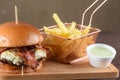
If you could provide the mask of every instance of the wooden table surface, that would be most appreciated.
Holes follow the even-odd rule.
[[[23,75],[23,76],[19,74],[2,74],[1,72],[0,76],[2,80],[14,80],[18,79],[23,80],[33,80],[31,79],[40,80],[56,80],[71,79],[92,79],[107,78],[117,78],[119,74],[119,72],[117,68],[112,64],[107,68],[95,68],[91,66],[88,62],[88,59],[85,60],[80,62],[80,63],[72,65],[68,64],[64,64],[56,62],[50,61],[44,62],[46,63],[42,66],[44,66],[41,72],[37,72],[26,74]]]

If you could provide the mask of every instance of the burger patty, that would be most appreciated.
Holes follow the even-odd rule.
[[[46,57],[46,50],[41,47],[42,46],[37,45],[33,45],[33,46],[20,47],[14,48],[7,48],[3,49],[2,47],[0,50],[0,60],[1,62],[6,63],[11,65],[20,66],[25,65],[23,66],[28,66],[32,68],[36,68],[38,64],[38,61]]]

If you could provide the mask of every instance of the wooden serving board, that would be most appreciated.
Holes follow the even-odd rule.
[[[119,75],[119,71],[115,66],[111,64],[108,68],[95,68],[90,65],[88,61],[88,59],[87,59],[83,61],[82,61],[79,63],[72,65],[68,64],[64,64],[56,62],[50,61],[46,61],[43,66],[43,69],[41,71],[37,72],[24,74],[23,76],[20,74],[6,74],[0,73],[0,80],[34,80],[32,79],[37,80],[60,80],[67,79],[65,80],[72,79],[90,79],[105,78],[117,78]]]

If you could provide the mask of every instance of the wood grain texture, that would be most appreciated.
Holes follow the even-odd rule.
[[[42,70],[43,71],[37,72],[24,74],[23,76],[19,74],[6,74],[0,73],[0,78],[3,80],[17,80],[15,79],[20,80],[18,79],[23,80],[34,80],[32,79],[39,80],[60,80],[67,79],[65,80],[70,79],[98,79],[102,78],[100,79],[105,78],[117,78],[119,74],[119,70],[113,65],[112,64],[107,68],[95,68],[89,65],[88,60],[83,60],[85,61],[81,61],[80,63],[72,65],[68,64],[64,64],[56,62],[50,61],[45,62],[44,66]]]

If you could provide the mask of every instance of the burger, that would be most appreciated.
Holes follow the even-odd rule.
[[[17,24],[14,22],[7,22],[0,25],[0,72],[9,73],[21,73],[21,72],[23,68],[23,72],[28,73],[26,72],[31,72],[38,71],[42,68],[42,64],[46,57],[46,50],[42,47],[41,43],[43,40],[44,39],[39,30],[35,28],[35,27],[31,25],[26,23],[20,22]]]

